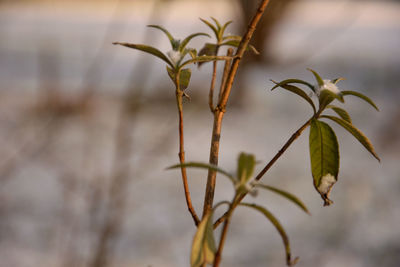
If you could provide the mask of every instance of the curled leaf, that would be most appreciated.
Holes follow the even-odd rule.
[[[304,99],[310,104],[313,109],[314,113],[316,113],[316,109],[314,104],[310,97],[301,89],[298,87],[288,84],[284,84],[279,86],[293,93],[298,95]],[[275,84],[279,84],[278,83],[272,80]]]
[[[280,86],[293,83],[297,83],[302,84],[308,86],[315,94],[315,90],[314,86],[307,82],[299,79],[287,79],[277,83],[275,82],[273,82],[277,84],[275,86],[271,88],[271,91]]]
[[[293,261],[291,258],[291,252],[289,239],[283,227],[276,217],[269,211],[266,208],[256,204],[250,203],[240,203],[239,205],[252,208],[258,211],[264,215],[274,226],[277,230],[281,237],[284,244],[286,256],[286,262],[288,266],[292,266],[296,264],[298,260],[297,256]]]
[[[210,37],[210,35],[206,33],[196,33],[192,34],[185,38],[180,44],[178,50],[182,52],[183,52],[183,51],[188,43],[189,43],[192,38],[199,36],[206,36]]]
[[[278,194],[282,196],[295,204],[308,214],[310,214],[310,213],[305,205],[299,198],[292,194],[288,192],[271,186],[259,183],[256,183],[254,187],[266,189],[273,192]]]
[[[378,111],[379,111],[379,109],[371,99],[363,94],[359,93],[360,92],[350,91],[342,91],[342,94],[345,95],[352,95],[358,97],[362,99],[368,103],[372,106]]]
[[[321,118],[326,118],[331,120],[337,123],[345,129],[355,137],[379,162],[381,160],[375,151],[375,150],[369,139],[358,129],[355,127],[350,123],[340,118],[332,116],[324,115],[322,115]]]

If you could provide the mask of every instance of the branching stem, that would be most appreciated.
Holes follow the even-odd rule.
[[[218,165],[218,154],[222,120],[235,77],[238,69],[239,64],[251,38],[261,17],[264,12],[269,0],[263,0],[260,4],[245,33],[240,43],[232,63],[223,89],[218,104],[214,110],[214,122],[210,153],[210,163]],[[203,209],[203,217],[210,212],[211,213],[214,197],[216,178],[216,173],[211,172],[209,171],[208,175],[205,195]],[[213,153],[213,149],[216,149],[216,153]]]
[[[288,140],[272,159],[268,162],[264,168],[259,172],[255,178],[256,181],[259,181],[265,174],[282,155],[289,147],[301,134],[310,124],[312,120],[316,116],[318,116],[318,114],[312,117],[299,128]],[[220,223],[224,222],[229,216],[229,210],[218,219],[216,221],[214,224],[214,229],[218,227]],[[233,210],[236,207],[247,194],[242,194],[236,199],[238,199],[232,206]]]

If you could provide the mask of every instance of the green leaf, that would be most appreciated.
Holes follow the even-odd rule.
[[[315,90],[314,86],[307,82],[299,79],[287,79],[277,83],[275,82],[273,82],[277,84],[273,87],[272,87],[271,91],[280,86],[292,83],[297,83],[302,84],[308,86],[314,93],[315,91]]]
[[[186,61],[181,64],[180,67],[186,66],[186,65],[199,62],[205,62],[221,60],[227,60],[232,59],[232,57],[224,56],[198,56],[198,57]]]
[[[240,43],[240,41],[242,37],[238,35],[227,35],[223,37],[223,40],[238,40]]]
[[[316,109],[314,104],[310,97],[301,89],[298,87],[292,85],[286,84],[279,86],[293,93],[298,95],[304,99],[310,104],[313,109],[314,113],[316,113]],[[279,84],[278,83],[272,80],[275,84]]]
[[[320,110],[322,110],[326,108],[334,99],[338,99],[339,101],[343,103],[344,101],[343,96],[340,92],[340,94],[337,94],[329,90],[322,90],[320,93],[319,98],[319,102]]]
[[[298,260],[297,256],[292,262],[291,257],[291,251],[290,246],[289,239],[282,225],[281,224],[273,214],[265,208],[256,204],[250,203],[240,203],[239,205],[252,208],[262,213],[274,226],[276,228],[282,239],[284,244],[286,256],[286,262],[288,266],[290,266],[295,265]]]
[[[204,23],[210,28],[211,28],[215,35],[218,40],[219,37],[219,32],[215,26],[211,23],[208,21],[204,19],[200,18],[200,20]]]
[[[181,90],[185,90],[188,86],[190,81],[191,73],[191,69],[187,69],[189,68],[185,69],[181,69],[180,72],[179,80],[180,84],[180,88]]]
[[[323,80],[317,72],[309,68],[306,70],[310,70],[308,71],[312,72],[316,79],[319,86],[322,87],[320,86],[324,85],[324,81]]]
[[[198,226],[197,231],[194,237],[192,245],[191,254],[191,267],[201,267],[204,263],[213,264],[216,251],[215,241],[213,232],[212,213],[209,213],[204,216],[202,220]]]
[[[184,69],[180,70],[180,74],[179,78],[180,88],[181,90],[185,90],[188,86],[190,81],[191,74],[191,70],[187,68],[188,69]],[[175,71],[167,66],[167,71],[169,76],[174,83],[175,83],[175,79],[176,75]]]
[[[198,55],[201,56],[205,55],[208,56],[216,56],[217,54],[217,45],[215,44],[210,43],[206,43],[201,50],[200,50]]]
[[[242,40],[230,40],[226,41],[219,45],[224,46],[229,46],[238,47],[241,41]],[[260,54],[255,47],[249,44],[246,49],[246,51],[251,51],[255,54],[258,55]]]
[[[155,28],[160,30],[166,34],[170,42],[173,49],[174,50],[178,50],[178,48],[180,44],[179,40],[177,40],[171,35],[169,31],[168,31],[164,28],[158,25],[147,25],[147,27]]]
[[[329,125],[323,122],[313,119],[311,123],[309,139],[310,156],[311,162],[311,167],[315,188],[320,194],[324,201],[324,206],[334,203],[329,198],[329,194],[334,184],[336,183],[339,169],[339,147],[335,133]]]
[[[269,190],[278,194],[284,197],[295,204],[299,207],[305,212],[309,214],[310,214],[306,206],[305,205],[299,198],[292,194],[288,192],[271,186],[259,183],[257,183],[256,182],[255,187],[258,187]]]
[[[182,52],[183,52],[183,51],[190,40],[195,37],[200,36],[206,36],[210,37],[210,35],[206,33],[194,33],[196,34],[192,34],[187,37],[181,42],[179,47],[178,50]]]
[[[201,168],[206,169],[210,169],[218,172],[229,178],[234,185],[236,183],[235,179],[231,174],[215,165],[205,163],[193,162],[186,162],[188,163],[172,165],[166,169],[172,169],[184,167]]]
[[[223,35],[228,25],[229,25],[233,22],[231,21],[226,22],[221,28],[220,33],[220,41],[223,37]]]
[[[173,66],[173,65],[167,56],[166,56],[159,50],[153,47],[145,45],[140,44],[136,44],[124,43],[115,42],[112,44],[116,45],[120,45],[131,48],[139,50],[153,55],[161,59],[171,66],[172,68]]]
[[[251,177],[253,174],[256,163],[254,155],[250,154],[245,154],[247,153],[241,152],[238,159],[237,177],[241,184],[245,184]]]
[[[215,23],[217,26],[218,31],[222,30],[221,29],[221,24],[217,21],[219,20],[217,20],[213,17],[210,18],[215,22]]]
[[[379,109],[372,100],[368,97],[358,92],[352,91],[342,91],[341,93],[344,95],[351,95],[356,96],[362,99],[368,103],[372,106],[378,111],[379,111]]]
[[[337,123],[353,135],[370,153],[380,162],[380,159],[375,150],[373,146],[367,137],[358,129],[351,124],[344,120],[340,118],[332,116],[324,115],[322,115],[321,118],[326,118],[331,120]]]
[[[337,84],[339,81],[344,80],[346,79],[344,78],[340,77],[332,80],[330,81],[334,84]]]
[[[329,108],[336,112],[340,117],[351,124],[352,122],[351,118],[347,111],[339,107],[332,105],[328,105],[327,108]]]

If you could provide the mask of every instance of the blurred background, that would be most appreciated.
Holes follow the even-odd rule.
[[[234,20],[227,32],[241,35],[258,2],[242,0],[163,1],[113,0],[90,1],[34,0],[4,1],[0,2],[0,248],[0,267],[93,266],[188,266],[191,242],[195,229],[185,203],[179,171],[165,171],[166,167],[178,162],[177,116],[174,89],[160,60],[134,50],[110,44],[115,41],[151,44],[163,51],[170,51],[169,42],[161,32],[147,28],[147,24],[162,24],[175,36],[181,38],[198,31],[210,32],[198,18],[216,17],[221,22]],[[341,171],[331,196],[335,204],[326,208],[312,185],[308,147],[308,130],[299,138],[263,179],[264,183],[287,189],[305,202],[312,214],[308,216],[281,197],[265,192],[250,201],[265,205],[279,218],[289,235],[294,256],[300,256],[299,266],[338,266],[363,267],[400,265],[400,105],[400,1],[272,0],[252,42],[262,56],[249,55],[240,67],[222,129],[220,166],[234,173],[237,156],[241,151],[254,153],[261,162],[269,161],[297,128],[311,115],[311,109],[294,95],[282,90],[270,91],[272,79],[299,78],[314,82],[308,67],[315,69],[326,79],[345,77],[339,84],[340,89],[359,91],[373,98],[380,108],[379,113],[357,98],[346,98],[346,104],[355,125],[370,138],[382,160],[380,164],[350,135],[335,125],[341,151]],[[271,224],[252,210],[238,209],[230,228],[222,266],[285,266],[284,251],[280,237]],[[187,92],[192,98],[184,104],[187,160],[207,162],[213,117],[207,106],[211,64],[205,64],[197,72],[193,66],[192,82]],[[189,170],[189,181],[196,212],[201,213],[206,175],[205,171]],[[233,192],[230,183],[221,178],[217,184],[216,201],[231,199]],[[189,44],[198,49],[207,38],[199,37]]]

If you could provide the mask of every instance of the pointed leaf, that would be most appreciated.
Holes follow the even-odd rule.
[[[198,56],[198,57],[186,61],[181,64],[180,67],[186,66],[186,65],[199,62],[205,62],[221,60],[228,60],[232,59],[232,57],[224,56]]]
[[[332,116],[324,115],[322,115],[321,118],[326,118],[331,120],[337,123],[353,135],[379,162],[381,160],[375,151],[375,150],[373,146],[367,137],[359,130],[351,124],[344,120],[340,118]]]
[[[178,50],[182,52],[185,48],[189,41],[193,38],[199,36],[206,36],[210,37],[210,35],[206,33],[196,33],[192,34],[187,37],[181,42]]]
[[[228,25],[232,23],[232,21],[229,21],[225,23],[222,27],[220,32],[221,36],[219,37],[222,37]]]
[[[168,31],[164,28],[158,25],[147,25],[147,27],[155,28],[160,30],[164,32],[167,36],[170,41],[171,45],[174,50],[178,50],[177,49],[179,46],[179,42],[180,44],[179,40],[177,40],[171,35],[169,31]]]
[[[310,214],[306,206],[305,205],[299,198],[292,194],[288,192],[271,186],[259,183],[257,183],[256,182],[255,187],[257,187],[269,190],[278,194],[284,197],[290,201],[294,203],[304,211],[309,214]]]
[[[334,84],[337,84],[339,81],[344,80],[346,79],[344,78],[340,77],[332,80],[330,81]]]
[[[256,162],[255,159],[254,155],[250,154],[248,154],[241,152],[238,159],[237,177],[241,184],[245,184],[251,177],[253,174]]]
[[[368,103],[372,106],[378,111],[379,111],[379,109],[372,100],[368,97],[358,92],[352,91],[342,91],[341,93],[344,95],[351,95],[356,96],[362,99]]]
[[[211,28],[215,35],[218,40],[219,35],[219,31],[217,29],[213,24],[208,21],[204,19],[200,18],[200,20],[204,23],[210,28]]]
[[[287,79],[282,81],[278,83],[272,81],[277,84],[271,89],[271,91],[280,86],[292,83],[299,83],[308,86],[314,93],[315,91],[315,90],[314,86],[307,82],[299,79]]]
[[[289,239],[282,225],[281,224],[273,214],[265,208],[256,204],[250,203],[240,203],[239,205],[252,208],[262,213],[274,226],[276,228],[282,239],[284,244],[286,256],[286,262],[288,266],[291,266],[295,264],[298,260],[298,258],[295,258],[292,262],[291,257],[291,251],[290,246]]]
[[[232,182],[233,184],[237,183],[235,182],[235,178],[229,173],[215,165],[205,163],[193,162],[186,162],[188,163],[172,165],[166,169],[172,169],[184,167],[201,168],[206,169],[210,169],[214,171],[216,171],[224,175],[229,178]]]
[[[202,264],[208,263],[210,264],[214,262],[214,259],[216,250],[215,241],[213,233],[212,213],[206,214],[198,226],[197,231],[194,237],[192,245],[191,254],[191,267],[200,267],[204,265]]]
[[[298,87],[292,85],[286,84],[279,86],[293,93],[298,95],[304,99],[312,106],[314,113],[316,113],[316,109],[314,104],[310,97],[301,89]],[[277,82],[273,81],[275,84],[279,84]]]
[[[198,55],[201,56],[205,55],[208,56],[216,56],[217,54],[217,45],[215,44],[210,43],[206,43],[201,50],[200,50]]]
[[[188,49],[188,52],[193,60],[195,58],[197,57],[197,50],[195,49]]]
[[[336,112],[340,117],[351,124],[352,122],[351,118],[347,111],[339,107],[332,105],[328,105],[327,108],[329,108]]]
[[[115,42],[112,44],[116,45],[120,45],[131,48],[139,50],[153,55],[161,59],[171,66],[172,68],[173,66],[173,65],[167,56],[166,56],[159,50],[153,47],[145,45],[140,44],[136,44],[124,43]]]
[[[230,40],[225,42],[219,45],[223,46],[229,46],[238,47],[241,41],[242,40]],[[251,51],[255,54],[258,55],[260,54],[255,47],[249,44],[246,49],[246,51]]]
[[[313,74],[315,77],[319,86],[321,87],[324,83],[324,82],[323,80],[317,72],[309,68],[306,70],[308,70],[313,73]]]
[[[334,203],[329,198],[329,194],[334,184],[336,183],[339,169],[339,147],[335,133],[329,125],[323,122],[313,119],[311,123],[309,139],[309,143],[311,164],[311,168],[315,187],[320,194],[324,201],[324,206]]]
[[[240,41],[242,37],[238,35],[227,35],[223,37],[223,40],[236,40]]]
[[[219,20],[217,20],[213,17],[210,18],[215,22],[215,23],[217,26],[218,31],[220,31],[221,27],[221,24],[217,21]]]

